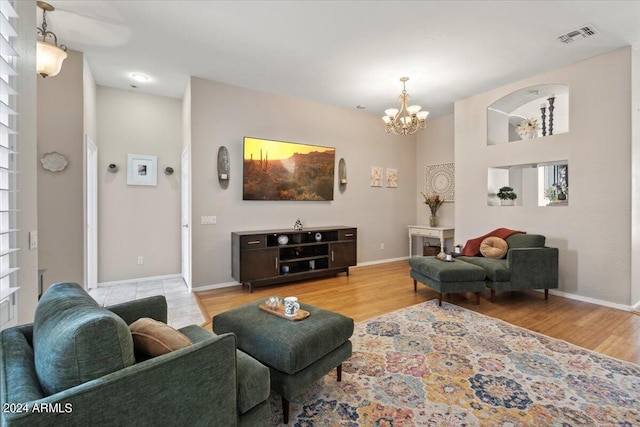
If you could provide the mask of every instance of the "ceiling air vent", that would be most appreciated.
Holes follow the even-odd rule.
[[[567,33],[557,37],[557,38],[561,43],[568,44],[572,43],[577,40],[579,40],[593,36],[599,33],[599,31],[594,25],[590,24],[589,25],[585,25],[575,29]]]

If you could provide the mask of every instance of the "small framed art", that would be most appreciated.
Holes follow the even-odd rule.
[[[147,155],[128,154],[127,181],[127,185],[148,186],[157,186],[157,156]]]

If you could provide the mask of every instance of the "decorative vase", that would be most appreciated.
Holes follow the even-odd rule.
[[[432,227],[436,227],[438,223],[437,217],[435,214],[431,214],[429,218],[429,226]]]
[[[515,201],[510,199],[501,199],[500,202],[501,206],[513,206],[515,205]]]
[[[557,196],[557,199],[561,201],[563,201],[567,199],[566,193],[560,191]]]

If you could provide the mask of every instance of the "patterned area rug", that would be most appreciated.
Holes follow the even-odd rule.
[[[418,426],[640,426],[640,366],[618,360],[443,302],[442,308],[433,300],[357,324],[353,337],[354,351],[352,358],[343,364],[342,383],[337,383],[335,370],[312,386],[291,402],[290,426],[393,426],[397,427]],[[283,422],[279,396],[271,394],[272,426]]]

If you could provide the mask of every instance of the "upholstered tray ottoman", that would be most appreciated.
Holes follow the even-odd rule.
[[[218,334],[233,332],[237,338],[238,348],[268,366],[271,374],[271,388],[282,396],[284,423],[288,423],[289,401],[310,385],[337,367],[337,379],[341,380],[341,364],[352,355],[352,346],[349,340],[353,332],[354,324],[352,319],[337,313],[300,303],[300,308],[310,312],[310,317],[300,321],[292,321],[261,310],[258,306],[265,301],[259,300],[236,308],[213,317],[212,330]]]
[[[486,272],[484,268],[456,259],[450,262],[442,261],[433,257],[413,257],[408,261],[411,268],[410,275],[414,280],[414,292],[417,292],[417,282],[421,282],[438,292],[439,306],[442,302],[442,295],[447,293],[468,292],[475,292],[476,304],[479,304],[480,298],[480,293],[486,286],[485,280]]]

